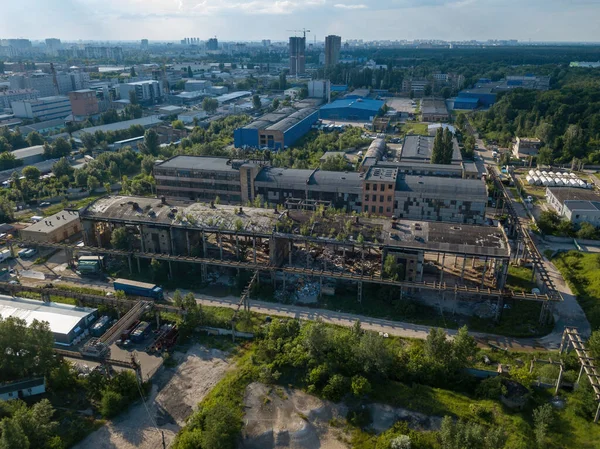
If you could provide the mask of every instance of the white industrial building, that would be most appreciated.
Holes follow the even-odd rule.
[[[0,295],[0,316],[4,319],[11,317],[22,319],[29,325],[35,320],[40,321],[47,322],[54,336],[56,344],[68,346],[72,344],[89,332],[87,330],[95,320],[97,315],[97,309],[85,307],[78,307],[73,305],[50,302],[44,302],[36,300]]]
[[[33,100],[13,101],[12,106],[13,112],[16,117],[44,121],[48,120],[61,119],[65,118],[72,114],[71,102],[67,96],[51,96],[49,97],[44,97]]]

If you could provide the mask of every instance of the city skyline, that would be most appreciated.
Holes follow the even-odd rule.
[[[230,41],[271,39],[275,41],[284,41],[295,34],[290,29],[308,28],[307,41],[323,41],[328,34],[342,35],[343,39],[392,40],[439,39],[448,41],[505,39],[558,42],[598,42],[597,25],[600,21],[600,4],[592,0],[572,0],[567,4],[559,0],[531,0],[527,2],[487,0],[382,0],[378,1],[358,0],[286,0],[282,1],[194,0],[58,0],[50,3],[43,0],[22,0],[4,5],[4,13],[0,19],[3,38],[28,38],[36,40],[52,37],[68,40],[138,40],[144,38],[152,40],[176,41],[186,36],[199,36],[202,41],[217,34],[222,41]],[[44,27],[34,28],[26,26],[33,23],[44,23]],[[23,11],[27,11],[27,17],[23,17]]]

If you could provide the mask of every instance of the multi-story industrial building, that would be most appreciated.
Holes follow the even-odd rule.
[[[47,38],[45,39],[46,49],[46,54],[55,56],[61,48],[61,40],[56,38]]]
[[[593,191],[584,189],[567,187],[548,187],[546,190],[546,197],[547,201],[557,212],[560,216],[565,218],[574,224],[590,223],[596,227],[600,226],[600,195]]]
[[[40,97],[39,91],[32,89],[10,89],[5,91],[0,91],[0,109],[7,109],[11,108],[12,103],[16,101],[34,100]]]
[[[40,98],[33,100],[13,101],[12,106],[13,112],[16,117],[32,119],[37,119],[41,121],[65,118],[72,114],[71,104],[68,97],[64,96],[53,96]]]
[[[305,73],[305,53],[306,41],[305,37],[290,37],[289,40],[290,69],[290,75],[294,75],[293,76]]]
[[[145,80],[130,83],[126,83],[119,85],[119,90],[121,98],[126,100],[129,99],[130,92],[134,92],[138,102],[148,104],[157,103],[163,96],[162,81],[158,80]]]
[[[78,90],[69,93],[69,98],[71,105],[72,112],[74,116],[82,116],[82,117],[95,115],[100,112],[98,99],[94,90],[86,89],[84,90]]]
[[[114,60],[115,62],[119,62],[123,60],[123,49],[120,47],[89,46],[86,46],[83,53],[86,58],[93,59],[105,59]]]
[[[244,204],[257,198],[271,206],[283,205],[292,200],[324,201],[340,209],[390,217],[394,215],[412,219],[466,223],[480,223],[484,220],[487,196],[485,183],[481,180],[444,177],[407,175],[392,165],[372,165],[363,172],[334,172],[321,170],[276,168],[263,161],[231,160],[224,158],[189,156],[177,156],[154,166],[157,195],[203,201],[211,201],[218,197],[222,202],[232,204]]]
[[[330,35],[325,38],[325,66],[331,66],[336,65],[339,61],[341,46],[341,37],[334,35]]]
[[[424,164],[430,164],[435,138],[434,136],[408,135],[405,138],[400,157],[400,162],[408,162]],[[452,165],[460,165],[463,161],[456,138],[453,138],[453,148]]]
[[[513,145],[513,153],[514,157],[519,158],[524,158],[537,155],[542,145],[540,139],[535,138],[531,138],[517,137],[515,142]]]
[[[41,97],[46,97],[56,95],[65,95],[72,91],[87,88],[90,80],[88,72],[80,72],[58,73],[54,76],[50,74],[39,72],[28,74],[17,74],[9,77],[11,89],[36,89]]]

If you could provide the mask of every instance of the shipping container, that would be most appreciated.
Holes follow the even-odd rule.
[[[96,337],[98,337],[102,336],[109,326],[111,321],[110,317],[108,316],[102,316],[101,318],[97,320],[91,328],[91,334]]]
[[[163,300],[163,289],[154,284],[152,284],[136,281],[124,279],[116,279],[113,283],[113,287],[115,291],[122,291],[128,295],[149,297],[158,300]]]

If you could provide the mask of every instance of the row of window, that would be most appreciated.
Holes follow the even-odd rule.
[[[185,178],[208,179],[218,180],[235,181],[239,181],[240,177],[238,172],[230,173],[217,172],[184,170],[164,169],[155,169],[154,176],[169,176]]]
[[[365,185],[365,189],[366,191],[370,191],[372,185],[372,191],[377,191],[378,189],[378,184],[376,183],[371,184],[367,183]],[[393,190],[393,184],[388,184],[388,190]],[[380,188],[380,191],[385,191],[385,185],[382,184]]]
[[[384,209],[383,205],[378,207],[373,205],[371,206],[365,205],[363,209],[363,211],[368,213],[369,211],[369,206],[370,208],[370,212],[373,213],[377,213],[382,214],[384,213]],[[391,213],[391,207],[386,207],[385,210],[386,213]]]
[[[373,202],[377,202],[377,195],[372,195],[371,197],[371,201]],[[380,195],[379,198],[379,202],[383,202],[385,201],[384,198],[386,198],[382,195]],[[392,196],[387,196],[387,202],[392,202]],[[364,200],[368,202],[369,200],[369,195],[365,195],[364,198]]]
[[[220,184],[205,183],[187,182],[183,181],[163,180],[159,180],[158,187],[163,187],[167,186],[172,187],[179,187],[201,189],[208,189],[212,191],[223,191],[240,192],[241,188],[240,185]]]

